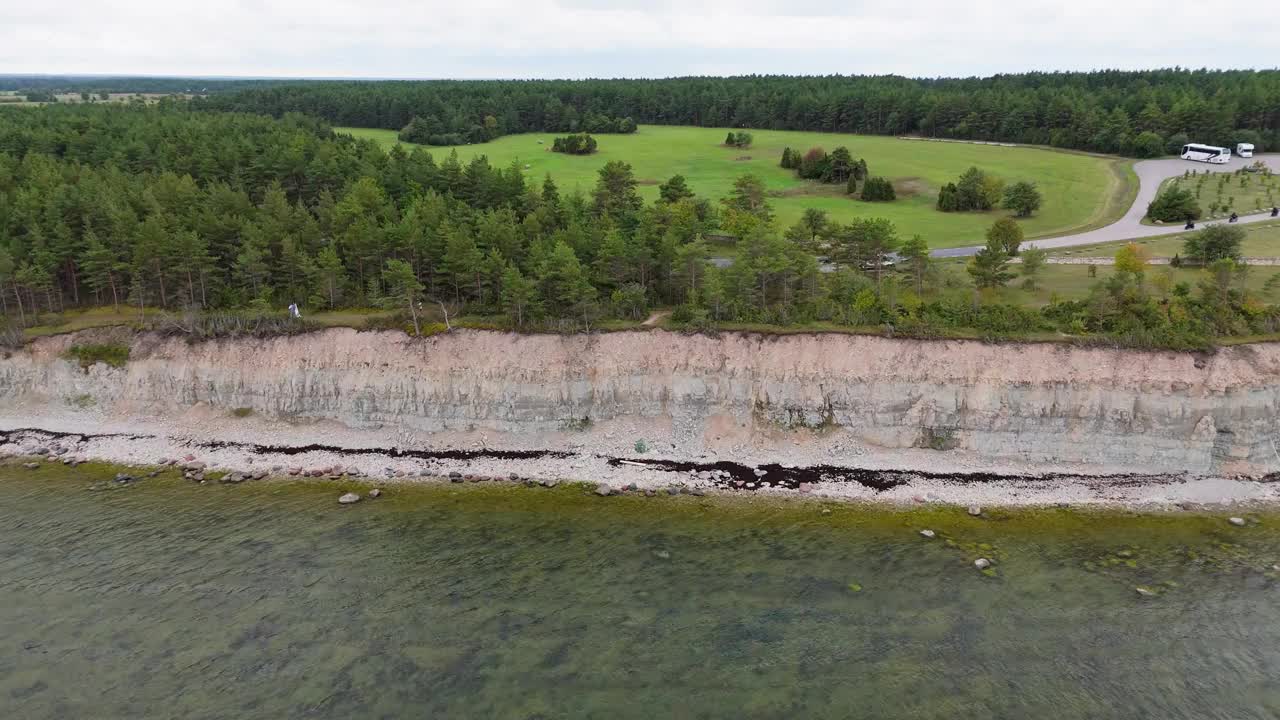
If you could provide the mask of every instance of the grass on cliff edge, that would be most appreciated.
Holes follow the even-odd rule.
[[[482,154],[497,168],[517,163],[530,181],[538,183],[549,173],[565,194],[577,189],[588,195],[596,183],[597,171],[608,161],[619,160],[632,164],[643,197],[649,202],[657,197],[658,184],[676,174],[684,175],[694,193],[715,200],[728,195],[737,176],[749,173],[760,175],[769,189],[780,228],[793,224],[808,207],[826,210],[834,221],[847,222],[857,217],[884,217],[894,222],[904,238],[919,233],[934,249],[983,244],[985,231],[1004,211],[981,213],[941,213],[935,207],[939,188],[975,165],[1011,183],[1022,179],[1036,182],[1044,197],[1044,206],[1034,217],[1021,221],[1028,238],[1101,227],[1121,217],[1135,198],[1138,184],[1130,160],[1037,148],[897,139],[893,137],[790,131],[752,130],[754,145],[745,149],[723,147],[726,129],[642,125],[634,135],[598,135],[599,152],[586,157],[549,152],[555,134],[537,133],[506,136],[485,144],[427,148],[438,161],[456,149],[462,163]],[[802,152],[814,146],[830,151],[842,145],[869,163],[871,174],[890,178],[898,189],[898,200],[888,203],[871,203],[849,198],[841,187],[800,180],[778,165],[784,147]],[[336,127],[336,131],[374,140],[387,149],[398,143],[396,131]]]

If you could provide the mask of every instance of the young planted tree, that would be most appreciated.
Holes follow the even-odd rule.
[[[412,267],[408,262],[397,259],[390,259],[386,263],[383,273],[383,283],[388,291],[388,303],[393,306],[400,306],[407,305],[413,321],[415,336],[421,336],[420,325],[418,315],[418,305],[423,286],[415,274]]]

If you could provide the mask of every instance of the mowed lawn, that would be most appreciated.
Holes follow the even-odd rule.
[[[598,135],[599,151],[591,156],[570,156],[549,151],[555,133],[541,133],[506,136],[490,143],[456,147],[463,163],[478,154],[487,155],[492,164],[505,167],[515,160],[535,182],[549,172],[564,193],[577,188],[587,194],[595,184],[597,170],[610,159],[631,163],[646,200],[657,198],[657,185],[674,174],[684,175],[695,193],[715,200],[728,194],[736,177],[750,172],[761,176],[774,196],[771,200],[781,227],[792,224],[808,206],[824,209],[838,222],[860,217],[884,217],[894,221],[903,237],[919,233],[935,248],[981,244],[986,228],[1005,212],[971,213],[939,213],[935,208],[938,189],[974,165],[1011,183],[1022,179],[1036,182],[1045,198],[1043,209],[1032,218],[1021,221],[1029,238],[1104,225],[1124,214],[1137,188],[1130,161],[1040,149],[896,139],[891,137],[784,131],[752,130],[754,144],[745,150],[721,146],[727,129],[645,125],[632,135]],[[844,144],[856,158],[865,158],[872,174],[889,177],[900,190],[897,202],[869,204],[844,195],[843,188],[795,179],[793,172],[777,166],[784,147],[802,152],[814,146],[830,151]],[[394,130],[336,128],[353,136],[373,139],[388,148],[398,143]],[[437,160],[448,154],[452,148],[430,147]]]

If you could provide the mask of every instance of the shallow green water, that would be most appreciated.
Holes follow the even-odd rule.
[[[895,513],[794,502],[770,505],[696,498],[595,498],[576,488],[461,487],[394,489],[383,499],[339,508],[334,485],[193,486],[165,476],[122,489],[87,491],[99,469],[25,471],[6,465],[0,475],[0,718],[1270,718],[1280,716],[1280,586],[1271,565],[1280,559],[1280,516],[1254,517],[1251,527],[1233,528],[1219,517],[1082,515],[1053,511],[972,519],[953,509]],[[970,564],[979,553],[997,559],[994,576],[983,576]],[[931,542],[916,533],[927,525],[940,534]],[[1137,584],[1161,594],[1142,599]]]

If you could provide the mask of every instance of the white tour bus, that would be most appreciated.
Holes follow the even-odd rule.
[[[1196,144],[1188,144],[1183,146],[1181,155],[1182,159],[1219,164],[1227,163],[1231,156],[1231,150],[1227,148]]]
[[[1253,157],[1254,149],[1254,145],[1250,143],[1239,143],[1236,148],[1236,154],[1243,158],[1249,158]]]

